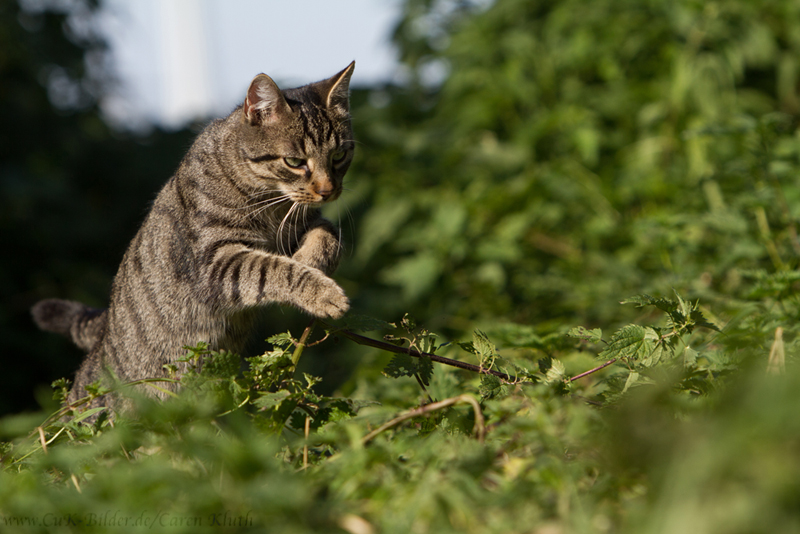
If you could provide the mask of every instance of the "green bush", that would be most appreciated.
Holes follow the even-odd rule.
[[[409,83],[354,93],[353,113],[360,144],[343,203],[356,229],[354,253],[342,266],[341,279],[357,310],[379,319],[349,318],[339,325],[318,325],[313,337],[274,336],[271,349],[239,370],[236,358],[194,347],[187,357],[198,364],[174,399],[158,403],[120,385],[132,408],[110,419],[99,412],[44,413],[7,418],[1,421],[0,526],[30,531],[138,531],[155,526],[193,533],[200,526],[237,530],[292,532],[627,532],[636,533],[793,532],[800,529],[800,374],[797,367],[799,167],[798,98],[799,6],[779,1],[602,0],[461,2],[409,0],[395,35]],[[305,348],[322,339],[320,347],[326,358],[362,357],[352,375],[334,394],[320,395],[319,379],[295,369]],[[472,371],[447,366],[449,358],[472,364]]]

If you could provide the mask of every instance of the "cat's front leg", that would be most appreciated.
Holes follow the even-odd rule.
[[[341,254],[341,244],[338,236],[338,232],[331,222],[323,218],[319,218],[311,228],[307,230],[302,239],[299,248],[291,258],[297,261],[320,270],[329,275],[333,273],[338,266]]]
[[[253,249],[239,242],[213,244],[209,247],[208,262],[203,268],[207,298],[217,306],[233,311],[237,311],[271,302],[293,305],[317,317],[340,319],[349,308],[349,301],[341,287],[321,270],[290,258]]]

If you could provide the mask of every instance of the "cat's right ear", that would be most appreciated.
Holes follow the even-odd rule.
[[[279,88],[271,78],[264,74],[259,74],[253,79],[248,90],[243,107],[244,119],[249,123],[253,125],[269,122],[275,122],[291,113],[291,109]]]

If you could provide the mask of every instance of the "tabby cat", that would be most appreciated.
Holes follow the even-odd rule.
[[[212,122],[197,138],[174,174],[158,195],[146,219],[128,247],[113,282],[108,309],[94,309],[77,302],[52,299],[38,302],[31,311],[41,329],[66,335],[89,353],[79,369],[67,401],[72,402],[87,394],[84,387],[105,376],[106,369],[123,382],[166,375],[163,367],[186,354],[182,347],[204,341],[212,348],[240,352],[259,308],[272,303],[292,305],[318,318],[339,318],[350,308],[344,290],[330,277],[337,266],[341,248],[336,228],[321,215],[318,207],[339,197],[354,150],[349,111],[349,85],[354,63],[327,80],[282,92],[269,76],[258,74],[249,86],[244,103],[225,118]],[[108,405],[109,400],[101,398],[95,405]]]

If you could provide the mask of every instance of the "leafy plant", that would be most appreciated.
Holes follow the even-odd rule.
[[[356,308],[370,315],[271,337],[271,348],[240,367],[233,355],[190,348],[177,397],[157,402],[128,387],[119,390],[135,409],[109,417],[97,411],[25,414],[0,420],[0,528],[141,530],[153,526],[194,532],[198,526],[294,532],[699,532],[796,532],[800,505],[798,328],[800,282],[798,96],[799,8],[790,2],[600,0],[463,2],[408,0],[395,35],[408,83],[353,91],[353,115],[360,146],[342,203],[354,220],[354,251],[337,274]],[[332,385],[328,377],[337,365],[352,375]],[[67,383],[55,384],[62,401]]]

